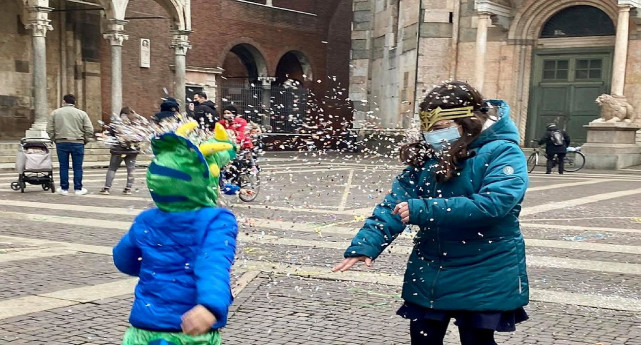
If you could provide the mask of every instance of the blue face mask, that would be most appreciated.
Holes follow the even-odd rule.
[[[423,136],[426,143],[430,145],[434,150],[438,152],[442,152],[445,147],[451,145],[460,138],[459,126],[454,126],[456,127],[451,127],[427,132],[423,132]]]

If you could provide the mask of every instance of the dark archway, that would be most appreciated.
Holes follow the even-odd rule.
[[[251,83],[258,83],[259,78],[267,75],[265,60],[262,54],[253,46],[249,44],[239,44],[234,46],[227,55],[223,64],[224,76],[230,78],[240,78],[245,79]]]
[[[282,56],[276,68],[276,84],[281,85],[288,80],[298,81],[303,86],[306,80],[313,80],[312,69],[308,59],[303,53],[296,51],[289,51]]]
[[[611,18],[605,12],[598,8],[592,6],[582,5],[568,7],[562,10],[553,15],[546,23],[543,28],[539,37],[544,38],[577,37],[592,36],[611,36],[616,34],[615,26]]]

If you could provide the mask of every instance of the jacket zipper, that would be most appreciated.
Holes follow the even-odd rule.
[[[436,234],[437,248],[438,249],[437,256],[437,260],[436,264],[438,265],[438,269],[436,275],[433,280],[430,295],[430,307],[434,309],[434,302],[436,283],[440,274],[442,266],[440,257],[441,255],[441,251],[440,234],[439,227],[435,227]],[[432,197],[435,198],[437,197],[438,189],[438,184],[436,181],[434,187],[432,194]]]

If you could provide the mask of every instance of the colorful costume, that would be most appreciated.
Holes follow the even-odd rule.
[[[233,300],[230,287],[230,272],[234,257],[238,229],[234,215],[228,210],[216,207],[219,171],[234,155],[233,148],[223,128],[217,125],[214,138],[203,140],[193,133],[198,133],[196,122],[188,122],[172,132],[164,134],[151,140],[155,157],[147,172],[147,183],[152,197],[158,207],[143,212],[137,216],[130,230],[113,250],[114,263],[119,270],[127,274],[139,277],[129,321],[132,326],[125,335],[122,345],[149,345],[160,344],[171,345],[220,344],[220,337],[217,330],[226,324],[228,308]],[[192,336],[181,333],[182,315],[197,305],[205,306],[218,320],[207,334]]]

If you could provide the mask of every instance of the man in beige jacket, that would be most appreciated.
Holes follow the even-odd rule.
[[[47,128],[47,132],[51,140],[55,142],[58,159],[60,166],[60,187],[57,192],[62,195],[67,195],[69,187],[69,155],[72,159],[74,189],[76,195],[85,195],[87,191],[82,184],[84,149],[85,144],[89,142],[94,135],[92,123],[87,113],[75,107],[76,100],[74,95],[68,94],[63,97],[62,107],[54,110],[48,121]]]

